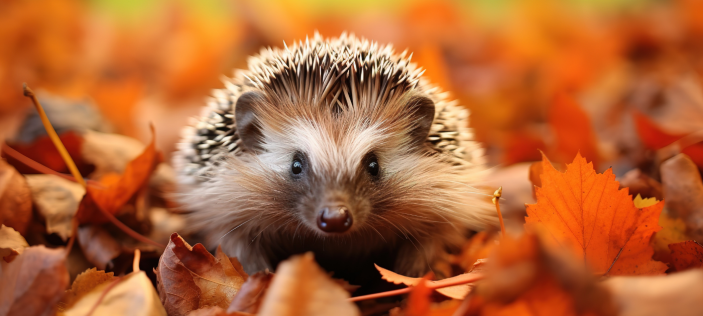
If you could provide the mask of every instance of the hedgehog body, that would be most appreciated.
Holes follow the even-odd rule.
[[[282,49],[266,49],[249,60],[249,69],[236,71],[234,77],[225,81],[225,89],[217,90],[198,120],[184,131],[184,137],[174,158],[179,180],[178,200],[187,210],[191,228],[204,234],[210,246],[221,245],[228,255],[237,256],[249,272],[268,268],[292,254],[311,250],[327,269],[336,270],[339,264],[355,264],[361,262],[380,262],[375,256],[394,252],[396,272],[421,275],[449,249],[461,243],[466,229],[479,230],[496,223],[487,201],[474,186],[480,183],[480,174],[484,169],[481,150],[468,129],[468,112],[422,78],[422,72],[404,54],[395,54],[391,48],[346,35],[333,39],[324,39],[316,34],[313,38]]]

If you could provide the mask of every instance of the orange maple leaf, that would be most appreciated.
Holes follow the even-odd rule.
[[[80,204],[79,209],[76,215],[80,223],[104,223],[109,221],[98,209],[98,207],[107,212],[114,215],[125,205],[129,202],[136,193],[144,187],[159,163],[163,160],[161,154],[156,150],[154,132],[152,127],[152,141],[144,150],[144,151],[127,165],[124,172],[121,176],[114,174],[109,174],[99,180],[104,188],[89,186],[87,188],[86,194]]]
[[[627,188],[620,190],[611,168],[598,175],[590,164],[578,153],[572,164],[567,164],[566,173],[557,172],[545,155],[542,162],[544,171],[541,177],[542,187],[536,189],[537,204],[527,205],[526,225],[542,224],[554,239],[560,244],[574,250],[575,254],[588,263],[595,273],[601,275],[642,275],[661,274],[668,268],[665,264],[652,259],[653,251],[650,241],[653,234],[661,229],[658,222],[664,201],[641,209],[635,207]]]

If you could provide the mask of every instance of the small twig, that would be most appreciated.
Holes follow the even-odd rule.
[[[432,289],[436,289],[466,284],[475,282],[481,280],[485,275],[477,273],[475,274],[469,274],[461,275],[458,277],[451,278],[451,281],[441,280],[427,283],[428,288]],[[354,297],[348,299],[349,301],[354,302],[398,295],[409,293],[412,290],[413,286],[411,286],[406,288],[384,292],[377,293],[366,295]]]
[[[502,186],[501,186],[494,192],[494,196],[492,200],[493,204],[497,207],[496,208],[498,215],[500,225],[503,238],[504,237],[505,237],[506,232],[505,230],[503,218],[500,209],[500,203],[499,201],[502,195]]]
[[[116,218],[113,214],[105,210],[97,203],[93,202],[93,203],[106,218],[120,229],[131,237],[139,241],[153,245],[163,248],[166,248],[166,245],[161,244],[148,238],[133,230],[129,227]]]
[[[135,272],[140,271],[139,266],[140,259],[141,253],[139,249],[135,249],[135,252],[133,262],[133,272]]]

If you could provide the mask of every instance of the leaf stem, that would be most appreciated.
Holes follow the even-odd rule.
[[[45,129],[48,135],[60,154],[76,181],[85,188],[88,188],[76,165],[63,144],[48,118],[43,108],[36,97],[33,91],[25,83],[23,86],[23,91],[25,96],[31,98],[32,101],[41,119]]]
[[[135,249],[133,263],[133,272],[135,272],[140,271],[139,266],[140,261],[141,253],[139,249]]]
[[[500,209],[500,203],[499,201],[502,195],[502,186],[501,186],[494,192],[494,196],[492,200],[493,203],[496,207],[497,212],[501,229],[502,235],[504,238],[506,233],[503,218]]]

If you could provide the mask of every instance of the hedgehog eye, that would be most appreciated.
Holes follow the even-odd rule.
[[[292,173],[295,175],[302,173],[303,169],[303,165],[301,160],[297,158],[295,158],[292,163],[291,168]]]
[[[377,157],[372,153],[367,157],[366,162],[366,169],[369,174],[373,177],[378,177],[380,170],[380,166],[378,162]]]
[[[290,169],[293,176],[299,176],[304,172],[305,166],[305,159],[302,153],[298,152],[296,152],[293,158],[291,165],[291,169]]]

